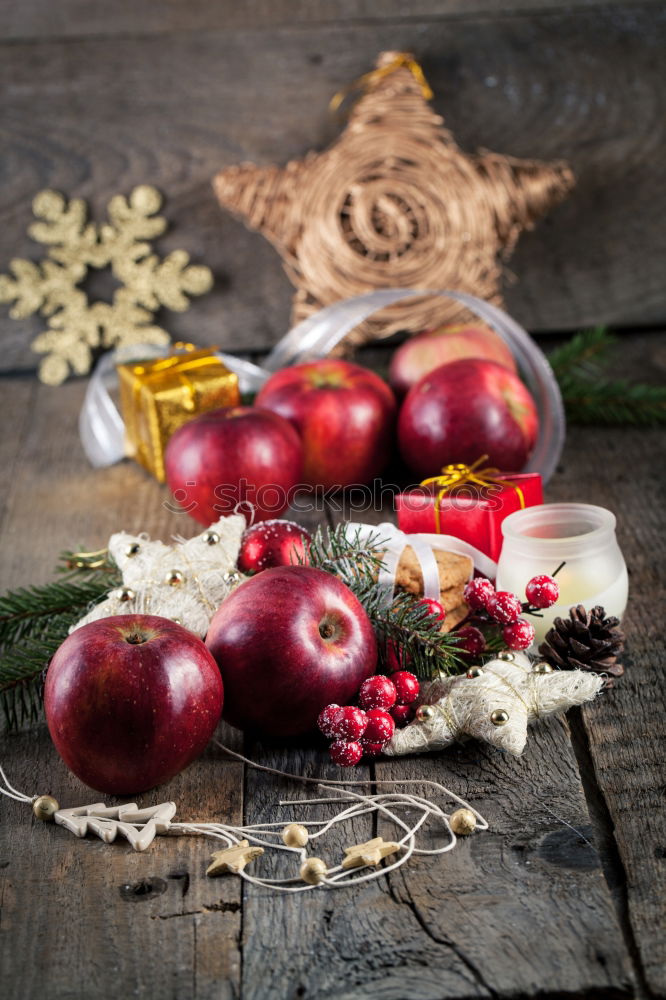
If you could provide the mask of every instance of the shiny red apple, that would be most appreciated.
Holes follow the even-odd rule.
[[[519,472],[524,467],[535,444],[539,430],[537,410],[531,395],[517,375],[495,362],[469,359],[443,365],[422,378],[409,392],[401,408],[398,424],[399,445],[405,463],[421,477],[435,476],[445,464],[460,462],[470,464],[483,455],[488,454],[490,464],[506,472]]]
[[[376,671],[377,647],[373,629],[365,610],[352,592],[332,574],[310,567],[289,566],[268,569],[243,583],[226,599],[213,617],[205,642],[217,661],[225,686],[224,718],[236,727],[256,729],[269,736],[290,737],[305,733],[314,728],[320,711],[330,703],[347,704],[355,697],[363,680]]]
[[[508,345],[496,331],[482,323],[449,324],[419,333],[405,341],[393,354],[389,371],[389,382],[399,398],[404,396],[419,379],[443,364],[469,358],[494,361],[516,372],[516,364]]]
[[[382,471],[389,457],[396,412],[396,403],[391,389],[378,375],[358,365],[341,360],[325,359],[300,364],[280,370],[269,378],[257,396],[257,405],[267,408],[291,421],[301,435],[304,451],[304,480],[311,485],[327,488],[368,483]]]
[[[176,503],[205,526],[238,509],[258,520],[275,517],[286,510],[293,498],[293,491],[301,481],[303,450],[298,435],[288,421],[269,410],[239,406],[208,411],[180,427],[169,440],[165,455],[166,479]]]
[[[223,702],[223,685],[215,661],[202,641],[194,634],[171,620],[149,615],[124,615],[101,619],[76,629],[60,646],[49,665],[45,685],[44,704],[49,731],[58,752],[74,774],[93,789],[112,795],[133,795],[165,782],[185,768],[204,750],[220,718]]]

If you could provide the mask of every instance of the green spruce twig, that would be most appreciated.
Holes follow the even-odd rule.
[[[8,729],[16,728],[27,721],[37,721],[41,711],[43,673],[55,651],[68,635],[70,627],[118,583],[119,573],[106,558],[104,564],[90,565],[90,561],[80,560],[78,566],[71,559],[73,554],[67,553],[62,557],[60,569],[66,574],[48,585],[14,589],[0,597],[0,706]]]
[[[573,424],[612,426],[656,426],[666,422],[666,387],[631,382],[623,379],[610,379],[604,373],[617,340],[601,326],[576,334],[570,341],[551,353],[549,360],[559,384],[568,421]]]
[[[309,565],[335,573],[359,599],[370,619],[378,639],[380,662],[380,669],[388,669],[388,659],[390,647],[401,654],[402,659],[420,679],[429,679],[439,672],[448,674],[461,672],[464,666],[457,652],[459,641],[454,634],[440,632],[441,622],[413,595],[402,593],[391,595],[388,602],[384,591],[376,583],[383,564],[383,555],[386,545],[379,531],[362,540],[359,530],[351,534],[343,523],[332,529],[317,529],[309,550]]]

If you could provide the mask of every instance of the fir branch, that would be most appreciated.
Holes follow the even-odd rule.
[[[383,565],[383,554],[386,544],[378,532],[363,540],[358,530],[350,536],[347,526],[342,524],[333,529],[317,530],[309,550],[309,564],[337,575],[352,591],[363,606],[372,624],[378,640],[380,663],[380,669],[387,670],[389,647],[393,648],[415,674],[422,679],[429,679],[437,672],[458,673],[464,666],[457,652],[459,641],[454,634],[441,632],[441,621],[414,595],[401,592],[392,597],[387,605],[385,590],[377,586],[378,575]]]
[[[68,575],[44,586],[19,588],[0,597],[0,705],[8,728],[15,728],[27,721],[36,721],[40,714],[42,697],[42,675],[54,653],[67,636],[70,628],[89,608],[107,595],[109,591],[120,579],[117,569],[109,564],[103,568],[82,567],[73,571],[69,568]]]
[[[627,426],[656,426],[666,423],[666,387],[629,382],[624,380],[608,380],[602,379],[566,380],[560,384],[567,417],[571,423],[582,425]]]
[[[593,362],[600,364],[607,361],[610,351],[617,341],[602,325],[588,330],[578,332],[565,344],[551,352],[548,359],[552,369],[558,380],[578,371]]]
[[[617,339],[609,334],[603,326],[577,333],[570,341],[551,353],[549,360],[558,381],[568,421],[573,424],[611,426],[654,426],[666,423],[666,387],[631,382],[621,379],[610,379],[603,375],[603,370],[610,360],[612,349],[617,343]]]

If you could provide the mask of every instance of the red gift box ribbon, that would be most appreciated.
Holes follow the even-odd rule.
[[[514,489],[518,498],[521,510],[525,508],[525,499],[521,487],[503,478],[497,478],[502,474],[498,468],[490,467],[479,468],[482,463],[488,460],[488,454],[482,456],[471,465],[466,465],[462,463],[450,464],[442,468],[440,475],[423,480],[420,485],[425,486],[434,485],[438,487],[434,509],[436,533],[441,533],[440,522],[440,502],[446,495],[451,493],[455,487],[466,484],[472,484],[482,487],[497,485]]]

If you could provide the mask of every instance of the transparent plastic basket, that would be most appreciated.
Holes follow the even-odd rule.
[[[272,373],[285,366],[327,356],[351,330],[374,313],[405,298],[427,295],[435,295],[456,300],[467,307],[496,331],[509,346],[514,356],[522,378],[533,396],[539,414],[539,435],[534,449],[523,471],[540,473],[545,483],[550,479],[560,458],[565,438],[565,417],[560,391],[553,372],[544,354],[524,329],[503,310],[466,292],[447,290],[422,290],[384,289],[341,301],[323,309],[291,329],[268,355],[262,367],[262,372]]]

